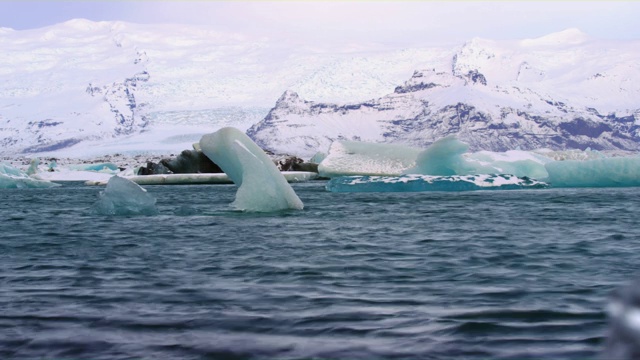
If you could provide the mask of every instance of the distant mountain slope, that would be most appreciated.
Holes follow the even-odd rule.
[[[205,133],[230,125],[245,129],[258,122],[249,132],[262,145],[283,152],[310,153],[325,149],[333,138],[425,144],[446,133],[469,134],[474,147],[582,146],[632,148],[636,142],[640,80],[638,41],[596,41],[573,29],[536,39],[502,42],[474,38],[464,45],[405,49],[363,49],[360,45],[325,50],[311,44],[303,47],[267,39],[252,39],[242,35],[217,32],[207,28],[170,25],[143,25],[119,22],[95,22],[79,19],[40,29],[19,31],[0,27],[0,154],[59,152],[78,154],[101,145],[125,143],[129,151],[144,150],[153,134],[166,134],[167,139],[155,139],[155,143],[183,147]],[[285,93],[272,110],[274,100]]]
[[[199,127],[201,132],[215,131],[222,125],[235,125],[244,129],[263,118],[277,97],[286,89],[293,88],[307,96],[328,101],[340,99],[361,100],[386,92],[432,54],[432,49],[416,49],[367,53],[347,48],[331,52],[311,47],[302,48],[268,39],[252,39],[241,35],[217,32],[207,28],[171,25],[144,25],[119,22],[95,22],[78,19],[40,29],[19,31],[4,28],[0,29],[0,153],[6,154],[61,149],[87,140],[108,142],[123,136],[130,137],[155,127],[176,124]]]
[[[285,92],[267,116],[248,130],[248,134],[262,146],[276,152],[285,152],[310,157],[317,151],[325,151],[333,140],[342,139],[405,144],[425,146],[446,135],[456,134],[474,150],[494,150],[549,148],[554,149],[578,148],[640,150],[640,64],[636,60],[640,52],[640,42],[607,42],[590,40],[576,29],[566,31],[541,38],[514,42],[499,42],[475,39],[452,51],[447,61],[442,63],[434,62],[428,70],[416,71],[411,78],[388,95],[364,102],[332,103],[305,101],[293,91]]]

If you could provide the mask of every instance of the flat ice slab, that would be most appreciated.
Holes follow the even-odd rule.
[[[549,187],[546,183],[524,177],[520,178],[512,175],[498,175],[492,174],[439,176],[410,174],[412,175],[392,176],[350,176],[333,178],[326,185],[326,190],[333,192],[412,192],[435,191],[452,191],[450,192],[481,190],[504,190],[527,189],[536,189]]]
[[[173,185],[206,184],[231,184],[234,182],[224,173],[195,173],[193,174],[161,174],[149,175],[129,176],[123,177],[140,185]],[[291,171],[289,172],[281,172],[282,174],[289,183],[304,182],[317,179],[319,174],[313,172]],[[86,185],[106,185],[108,179],[104,180],[87,181]]]

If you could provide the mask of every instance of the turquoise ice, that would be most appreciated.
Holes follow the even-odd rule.
[[[16,168],[0,162],[0,188],[47,188],[61,185],[52,182],[33,178],[26,173]]]
[[[239,130],[231,127],[221,128],[215,133],[204,135],[199,142],[202,152],[221,168],[238,187],[235,200],[231,205],[237,210],[255,212],[267,212],[291,209],[303,209],[303,203],[270,158],[245,134]]]
[[[130,180],[117,176],[112,176],[108,182],[105,190],[100,192],[98,201],[94,204],[94,208],[97,213],[103,215],[154,215],[158,213],[156,206],[156,198],[149,194],[146,190]]]
[[[549,176],[547,180],[553,187],[631,187],[640,186],[640,156],[631,156],[627,157],[606,157],[598,159],[584,160],[574,160],[554,161],[547,164],[545,166]]]

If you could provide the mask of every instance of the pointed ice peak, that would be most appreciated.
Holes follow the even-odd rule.
[[[291,90],[286,90],[277,101],[276,106],[282,103],[294,103],[300,101],[300,99],[299,95],[295,92]]]
[[[533,39],[525,39],[521,41],[521,45],[526,46],[537,46],[570,45],[574,45],[582,43],[588,40],[589,36],[587,34],[576,28],[570,28],[559,32],[553,33],[540,37]]]

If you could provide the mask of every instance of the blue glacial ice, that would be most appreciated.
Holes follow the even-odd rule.
[[[631,187],[640,186],[640,156],[630,156],[628,157],[604,157],[599,159],[581,160],[569,160],[548,162],[545,166],[549,176],[547,180],[554,187]]]
[[[237,210],[255,212],[268,212],[289,209],[303,209],[303,204],[285,178],[280,172],[273,162],[248,136],[238,129],[227,127],[221,129],[214,133],[205,135],[200,140],[200,147],[203,153],[219,166],[238,187],[235,200],[231,206]]]
[[[448,191],[452,192],[482,190],[505,190],[528,189],[537,189],[549,187],[546,183],[524,177],[520,178],[512,175],[496,175],[492,174],[474,175],[462,175],[440,176],[412,174],[397,176],[349,176],[332,178],[326,185],[327,190],[333,192],[412,192],[435,191]]]
[[[60,185],[52,182],[34,178],[30,176],[26,173],[16,168],[0,162],[0,188],[46,188],[60,186]]]
[[[94,209],[98,214],[105,215],[154,215],[158,213],[156,206],[156,198],[151,195],[144,189],[137,184],[127,179],[117,176],[112,176],[108,182],[105,190],[100,192],[99,199],[94,205]]]
[[[333,142],[326,157],[319,165],[319,172],[321,176],[332,178],[342,176],[365,175],[377,175],[396,176],[404,174],[443,175],[502,174],[511,174],[521,177],[544,178],[548,175],[543,164],[553,160],[543,155],[524,151],[513,150],[502,153],[483,151],[472,153],[467,152],[468,146],[453,136],[449,136],[435,142],[426,149],[392,144],[380,144],[351,141],[337,141]]]
[[[70,170],[81,171],[90,171],[108,173],[114,174],[120,172],[120,170],[118,166],[114,164],[109,162],[104,162],[106,163],[84,164],[72,165],[68,167]]]
[[[548,183],[554,187],[583,187],[640,186],[640,156],[635,154],[586,150],[571,150],[553,151],[546,149],[530,151],[512,150],[504,152],[492,152],[488,151],[468,152],[468,146],[453,136],[449,136],[435,142],[425,149],[421,149],[394,145],[351,142],[333,142],[328,155],[318,166],[322,176],[333,178],[342,176],[375,175],[397,176],[414,174],[440,176],[458,176],[480,174],[507,174],[522,178],[536,179]]]
[[[546,178],[547,174],[544,165],[551,160],[545,156],[530,152],[515,150],[504,152],[498,152],[482,151],[468,154],[468,145],[460,141],[453,136],[448,136],[435,142],[419,154],[416,160],[416,166],[403,172],[407,174],[442,175],[440,176],[453,175],[494,174],[510,174],[519,177],[526,177],[540,179]]]
[[[468,150],[468,145],[458,140],[453,136],[449,136],[435,142],[427,148],[419,153],[415,161],[415,166],[403,171],[404,174],[418,174],[447,176],[452,175],[460,175],[474,173],[474,166],[469,163],[463,156]]]

